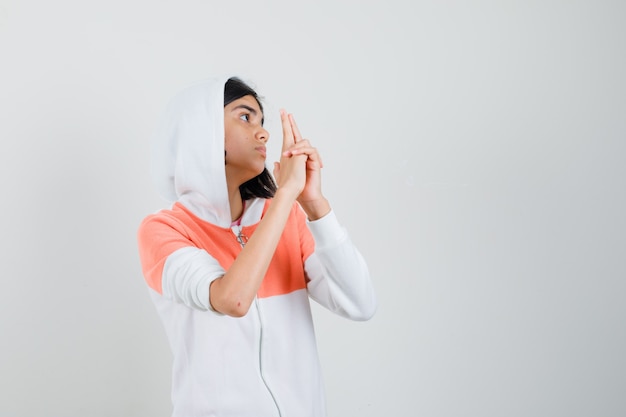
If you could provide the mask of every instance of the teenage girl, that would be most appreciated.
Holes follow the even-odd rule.
[[[170,101],[154,140],[152,151],[155,184],[163,197],[172,202],[171,208],[146,216],[137,233],[143,272],[153,300],[164,325],[173,354],[172,400],[174,417],[203,416],[281,416],[285,417],[326,416],[324,392],[309,301],[311,299],[339,315],[354,320],[366,320],[374,316],[376,301],[366,263],[351,241],[322,192],[321,179],[322,161],[318,152],[300,133],[293,115],[281,110],[283,140],[280,161],[274,163],[273,177],[266,167],[266,145],[270,135],[264,127],[264,109],[257,93],[240,79],[224,77],[202,81],[183,90]]]

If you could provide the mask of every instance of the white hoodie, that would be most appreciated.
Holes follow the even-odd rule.
[[[212,309],[208,301],[211,282],[224,274],[241,249],[235,235],[241,231],[250,237],[272,200],[256,199],[247,201],[240,229],[231,222],[224,167],[224,86],[228,76],[199,82],[183,90],[171,100],[155,137],[152,150],[154,180],[161,195],[174,203],[171,208],[146,217],[138,230],[139,253],[145,278],[165,328],[173,354],[173,376],[172,387],[173,417],[243,416],[326,417],[324,393],[309,302],[311,298],[335,313],[354,320],[367,320],[375,313],[376,301],[366,264],[332,211],[321,219],[309,223],[300,207],[295,202],[274,256],[252,306],[244,317],[236,318],[224,315]]]

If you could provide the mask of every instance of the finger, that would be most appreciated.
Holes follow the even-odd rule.
[[[284,151],[290,147],[295,143],[294,136],[292,129],[291,123],[288,116],[287,112],[283,109],[281,109],[280,112],[282,126],[283,132],[283,144],[282,149]]]
[[[283,151],[283,152],[292,151],[308,148],[312,148],[312,147],[310,143],[307,139],[300,139],[300,140],[293,144],[288,148]]]
[[[319,170],[323,167],[320,161],[307,160],[306,164],[307,170],[315,171]]]
[[[289,115],[289,119],[294,136],[295,142],[298,142],[302,140],[302,136],[295,121],[294,115],[290,114]]]
[[[316,148],[309,146],[305,146],[301,145],[307,140],[304,140],[293,146],[282,153],[282,155],[288,157],[298,155],[306,155],[308,160],[313,161],[319,163],[319,167],[323,167],[323,163],[321,157]]]
[[[309,149],[315,149],[307,139],[301,139],[301,140],[290,146],[287,150],[300,151],[300,150]]]
[[[280,163],[278,162],[274,162],[274,164],[273,175],[277,182],[278,180],[279,182],[280,170]]]

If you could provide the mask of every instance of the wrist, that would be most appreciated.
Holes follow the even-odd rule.
[[[300,206],[302,207],[306,214],[309,221],[314,221],[319,219],[323,217],[328,214],[331,210],[330,204],[327,199],[322,197],[322,198],[314,200],[306,201],[299,201]]]
[[[289,202],[290,204],[294,202],[297,198],[298,194],[297,190],[292,190],[287,187],[278,187],[273,197],[273,200],[284,200]]]

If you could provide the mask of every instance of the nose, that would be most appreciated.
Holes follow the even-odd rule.
[[[261,126],[257,131],[255,135],[256,139],[264,143],[265,143],[268,141],[269,137],[269,133],[265,128]]]

